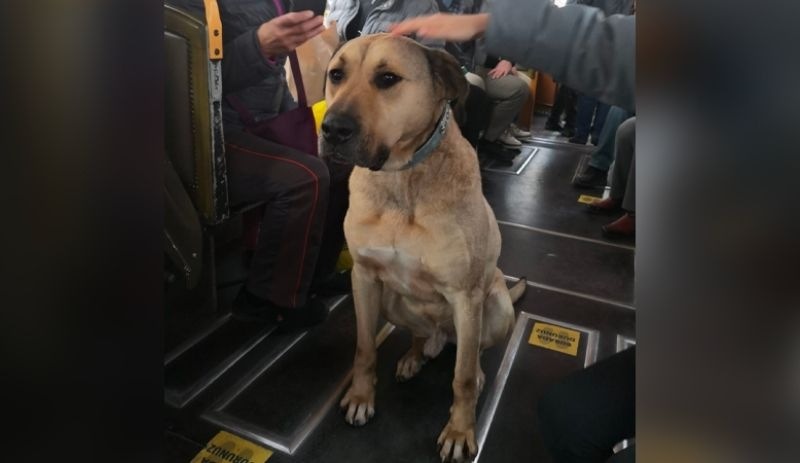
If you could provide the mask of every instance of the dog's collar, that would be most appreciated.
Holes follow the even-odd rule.
[[[449,105],[445,103],[443,112],[439,119],[433,132],[424,144],[414,153],[409,161],[402,167],[397,170],[405,170],[415,166],[430,156],[439,146],[444,136],[449,119]]]

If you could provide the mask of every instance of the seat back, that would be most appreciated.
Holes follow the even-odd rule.
[[[165,5],[164,31],[166,66],[165,97],[165,148],[170,160],[189,194],[201,220],[206,225],[216,225],[229,217],[228,191],[222,122],[222,110],[221,63],[218,58],[209,56],[209,36],[205,22],[171,5]]]

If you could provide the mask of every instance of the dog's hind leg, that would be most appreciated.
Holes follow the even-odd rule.
[[[481,349],[488,348],[501,342],[509,336],[515,321],[513,302],[521,296],[527,285],[523,278],[509,290],[506,285],[502,272],[497,268],[489,293],[484,302],[484,313],[481,337]]]
[[[414,336],[412,340],[412,345],[408,352],[398,361],[396,372],[396,379],[399,381],[405,381],[410,379],[416,375],[419,372],[426,361],[426,358],[424,354],[424,347],[426,344],[426,338]]]

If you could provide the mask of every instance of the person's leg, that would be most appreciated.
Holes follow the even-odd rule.
[[[575,129],[575,134],[569,141],[573,143],[584,144],[588,141],[589,134],[592,121],[597,100],[582,94],[577,97],[577,111]]]
[[[460,128],[465,138],[475,147],[488,126],[491,106],[491,102],[483,88],[483,83],[481,79],[480,86],[470,83],[469,92],[465,100],[463,110],[465,120],[461,120]]]
[[[523,112],[525,105],[531,97],[531,91],[532,78],[523,72],[519,71],[515,75],[522,80],[527,91],[523,100],[523,104],[519,113],[515,117],[514,121],[511,125],[512,135],[518,138],[522,137],[522,138],[530,136],[530,117],[527,125],[520,123],[520,116]],[[533,107],[529,109],[533,112]]]
[[[634,436],[635,430],[635,347],[614,355],[568,377],[552,386],[541,398],[538,405],[539,428],[550,453],[556,463],[602,463],[612,455],[614,446],[624,439]]]
[[[545,128],[547,130],[561,130],[561,124],[560,124],[562,113],[565,108],[565,104],[569,96],[568,94],[569,88],[562,84],[559,83],[554,102],[547,120],[546,119]]]
[[[574,135],[577,111],[577,92],[570,88],[566,88],[566,93],[564,105],[564,115],[563,136],[571,137]]]
[[[349,292],[349,276],[345,275],[344,281],[336,275],[336,264],[344,244],[343,222],[349,205],[349,195],[348,182],[353,166],[338,163],[326,160],[330,177],[330,189],[328,206],[319,254],[317,259],[311,291],[319,294],[328,295],[336,293]]]
[[[281,308],[301,307],[306,304],[310,285],[317,261],[328,204],[329,174],[325,164],[318,158],[243,132],[226,133],[230,200],[233,205],[263,201],[267,202],[258,234],[258,240],[246,285],[246,293]]]
[[[614,154],[616,134],[618,128],[623,122],[632,116],[631,112],[616,106],[614,106],[609,109],[599,137],[599,143],[596,149],[592,153],[588,165],[607,173],[614,158]]]
[[[605,125],[607,117],[610,107],[608,104],[598,101],[596,106],[594,118],[592,126],[591,141],[596,146],[599,142],[600,135]]]
[[[602,227],[603,234],[609,238],[633,237],[635,233],[635,116],[622,123],[617,131],[614,167],[611,178],[611,198],[619,203],[626,212],[623,216],[613,222]]]
[[[507,75],[499,79],[494,79],[488,76],[484,76],[484,80],[488,97],[493,101],[494,105],[489,124],[484,135],[484,139],[491,142],[497,140],[509,126],[523,106],[528,93],[528,88],[523,81],[516,76],[512,75]]]
[[[629,175],[634,156],[635,142],[635,116],[623,122],[619,127],[616,133],[615,142],[615,154],[614,167],[611,177],[611,190],[610,195],[612,199],[622,201],[626,193]]]

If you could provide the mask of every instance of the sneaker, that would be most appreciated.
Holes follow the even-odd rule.
[[[582,145],[586,145],[587,141],[588,141],[586,137],[583,137],[573,136],[567,140],[571,143]]]
[[[609,224],[602,226],[602,232],[605,237],[610,239],[627,238],[635,237],[635,216],[631,213],[625,213],[622,217]]]
[[[498,137],[496,141],[506,146],[509,146],[513,148],[518,148],[523,144],[511,134],[509,130],[506,130]]]
[[[513,136],[518,139],[521,138],[526,138],[530,136],[532,132],[524,130],[512,123],[510,126],[510,131],[512,135]]]
[[[587,165],[583,172],[576,177],[573,181],[573,185],[580,188],[601,188],[605,187],[607,180],[607,172],[589,165]]]
[[[565,137],[569,138],[573,137],[575,133],[575,129],[570,127],[565,127],[561,132],[560,134]]]

